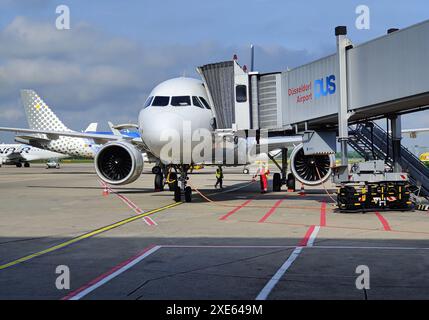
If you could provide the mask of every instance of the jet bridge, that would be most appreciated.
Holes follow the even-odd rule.
[[[206,65],[197,69],[205,83],[215,113],[218,130],[233,132],[244,131],[267,132],[269,136],[291,135],[311,130],[336,132],[341,146],[343,175],[343,180],[348,178],[348,169],[347,146],[357,147],[355,142],[349,140],[349,126],[383,118],[391,119],[392,131],[392,155],[386,154],[384,158],[390,161],[393,172],[402,172],[401,164],[405,164],[412,180],[417,180],[417,176],[427,176],[427,172],[410,157],[400,143],[400,115],[427,109],[429,105],[429,20],[401,30],[391,28],[386,35],[362,44],[355,45],[347,37],[347,27],[336,27],[335,32],[337,47],[336,53],[305,65],[289,70],[270,73],[247,72],[247,68],[240,66],[236,60]],[[388,135],[377,128],[377,139],[387,141]],[[425,193],[429,188],[428,179],[419,179]],[[362,130],[361,138],[367,138]],[[387,154],[390,147],[385,147]]]
[[[210,95],[218,123],[218,129],[258,129],[276,132],[298,128],[317,129],[322,127],[338,125],[338,117],[341,101],[345,100],[348,120],[354,122],[365,120],[383,118],[388,114],[402,114],[426,109],[429,104],[429,20],[405,29],[399,30],[360,45],[354,45],[346,37],[346,28],[337,28],[337,52],[313,62],[290,70],[266,74],[255,72],[246,73],[236,60],[210,64],[198,68]]]

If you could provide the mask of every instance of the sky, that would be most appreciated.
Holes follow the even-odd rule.
[[[305,1],[265,0],[181,0],[146,1],[78,0],[73,1],[29,0],[0,0],[0,126],[28,127],[18,93],[23,88],[36,90],[64,121],[67,126],[75,130],[82,130],[91,122],[98,121],[103,129],[107,127],[107,120],[115,123],[136,122],[139,110],[151,89],[163,80],[183,75],[198,77],[194,68],[207,63],[228,60],[236,53],[241,64],[249,64],[250,44],[257,46],[255,67],[259,72],[280,71],[307,63],[335,52],[334,28],[338,25],[348,25],[348,35],[355,45],[384,35],[389,27],[403,28],[429,19],[429,7],[426,1],[413,0],[403,1],[370,0],[350,1],[345,0]],[[70,8],[70,30],[57,30],[54,25],[57,18],[56,7],[63,3]],[[355,27],[356,7],[363,4],[370,8],[370,30],[359,30]],[[403,127],[429,127],[429,112],[404,116]],[[429,135],[404,142],[409,145],[429,146]],[[13,135],[0,133],[0,141],[13,142]]]

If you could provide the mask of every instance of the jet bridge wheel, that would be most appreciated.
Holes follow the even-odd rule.
[[[280,173],[275,173],[273,177],[273,191],[276,192],[280,192],[282,184],[281,177]]]
[[[163,175],[161,174],[156,174],[154,179],[154,183],[155,191],[162,191],[164,190]]]
[[[185,201],[188,202],[192,202],[192,188],[189,186],[188,185],[185,189]]]

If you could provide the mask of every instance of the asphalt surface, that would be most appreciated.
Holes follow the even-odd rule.
[[[201,192],[207,199],[194,192],[192,203],[174,204],[172,191],[153,193],[153,176],[147,168],[141,179],[130,185],[105,190],[90,164],[66,164],[59,170],[46,170],[43,165],[34,165],[30,168],[0,167],[0,299],[324,299],[429,299],[429,214],[425,212],[389,212],[358,214],[339,214],[323,188],[306,190],[304,194],[283,192],[260,195],[257,183],[250,184],[251,176],[242,174],[240,168],[225,170],[224,191],[214,190],[214,169],[206,168],[195,172],[190,177],[190,184]],[[355,270],[364,265],[364,280]],[[67,290],[67,273],[71,284]]]

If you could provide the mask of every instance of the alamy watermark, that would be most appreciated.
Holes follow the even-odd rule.
[[[357,289],[360,290],[369,290],[370,288],[370,270],[368,266],[364,265],[358,265],[356,269],[355,273],[359,275],[356,279],[355,284]]]
[[[358,5],[355,10],[355,13],[358,15],[355,21],[355,25],[358,30],[369,30],[370,28],[370,10],[368,6],[366,5]]]
[[[70,8],[66,5],[58,5],[56,8],[56,13],[60,15],[56,18],[55,25],[57,29],[58,30],[70,30]]]
[[[56,274],[60,275],[56,278],[55,285],[58,290],[69,290],[70,288],[70,270],[68,266],[64,265],[60,265],[56,267],[55,274]]]

